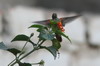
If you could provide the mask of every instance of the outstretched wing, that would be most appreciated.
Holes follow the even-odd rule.
[[[68,23],[81,16],[82,15],[75,15],[77,16],[68,17],[60,18],[63,26],[66,26],[64,25]],[[35,23],[45,25],[46,25],[50,24],[50,20],[52,19],[47,19],[49,20],[38,21],[32,22]]]
[[[49,21],[50,19],[47,20],[39,21],[32,22],[35,23],[45,25],[47,25],[51,22]]]
[[[77,16],[68,17],[60,18],[62,21],[63,26],[66,26],[64,25],[72,21],[81,16],[82,15],[75,15]]]

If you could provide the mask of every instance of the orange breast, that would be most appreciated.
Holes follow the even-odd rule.
[[[57,25],[59,29],[63,32],[66,30],[63,28],[62,22],[58,22]]]

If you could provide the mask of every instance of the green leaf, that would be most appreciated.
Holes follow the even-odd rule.
[[[29,63],[19,63],[18,62],[19,66],[33,66]]]
[[[53,39],[52,41],[53,47],[54,47],[58,50],[61,46],[60,42],[56,39]]]
[[[18,35],[10,42],[17,41],[28,41],[33,44],[33,42],[29,39],[31,38],[25,35],[21,34],[22,35]]]
[[[6,50],[7,49],[8,49],[3,42],[0,42],[0,49]]]
[[[53,33],[45,29],[41,29],[40,33],[38,37],[41,39],[49,40],[53,40],[54,38],[54,37]]]
[[[21,34],[23,35],[17,35],[12,41],[12,42],[15,41],[28,41],[29,39],[29,37],[25,35]]]
[[[2,41],[1,43],[0,41],[0,49],[6,50],[14,54],[15,55],[16,55],[21,52],[21,51],[14,48],[7,48]]]
[[[37,32],[41,32],[45,29],[44,28],[41,28],[37,29]]]
[[[37,36],[41,39],[46,40],[50,40],[54,39],[54,35],[49,31],[48,32],[48,28],[44,26],[40,25],[33,25],[28,28],[30,28],[34,27],[32,28],[38,28],[37,31],[40,32],[39,36]]]
[[[51,47],[45,47],[45,49],[49,51],[54,57],[55,60],[57,55],[57,49],[53,46],[49,46]]]
[[[41,32],[45,30],[48,30],[48,27],[41,27],[43,28],[39,28],[38,27],[37,32]]]
[[[64,34],[64,33],[59,30],[57,30],[57,32],[55,33],[57,33],[68,39],[70,42],[71,43],[72,43],[69,37]]]
[[[32,25],[28,28],[43,28],[44,26],[36,24]]]
[[[22,52],[21,51],[14,48],[11,48],[6,50],[8,51],[15,55],[15,57],[18,53]]]

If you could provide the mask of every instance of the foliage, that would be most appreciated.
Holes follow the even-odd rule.
[[[61,43],[58,39],[57,41],[56,34],[58,34],[66,38],[71,42],[71,41],[68,36],[65,35],[64,32],[63,33],[60,29],[59,31],[58,28],[55,28],[55,24],[52,20],[51,22],[52,24],[48,26],[41,25],[37,24],[32,25],[28,28],[37,28],[37,32],[39,32],[39,36],[36,38],[40,38],[39,39],[37,43],[35,43],[30,39],[34,36],[33,32],[30,36],[27,36],[23,34],[18,35],[10,42],[21,41],[26,41],[26,42],[23,48],[21,49],[23,50],[19,50],[14,48],[10,48],[6,47],[4,43],[2,41],[0,44],[0,49],[6,50],[10,52],[14,55],[15,55],[15,59],[7,66],[15,66],[13,65],[18,64],[20,66],[31,66],[35,64],[38,64],[42,66],[43,64],[44,66],[44,61],[42,60],[38,63],[28,63],[24,62],[24,63],[20,61],[35,51],[40,49],[44,49],[49,51],[54,57],[56,59],[58,52],[61,47]],[[28,44],[28,42],[32,44],[33,48],[32,49],[29,53],[24,54],[23,52],[25,48],[26,44]],[[50,40],[52,43],[52,45],[47,47],[48,46],[43,46],[43,44],[46,40]]]

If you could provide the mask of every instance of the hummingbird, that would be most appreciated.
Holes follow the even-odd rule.
[[[63,27],[68,23],[79,17],[81,15],[78,15],[70,17],[66,17],[58,18],[56,13],[53,13],[52,15],[52,19],[49,19],[41,21],[35,21],[34,23],[40,24],[48,26],[48,25],[52,24],[52,20],[53,22],[57,22],[55,24],[55,27],[57,27],[59,31],[60,29],[63,33],[65,30]],[[62,42],[62,36],[56,33],[55,34],[56,39],[60,42]]]

